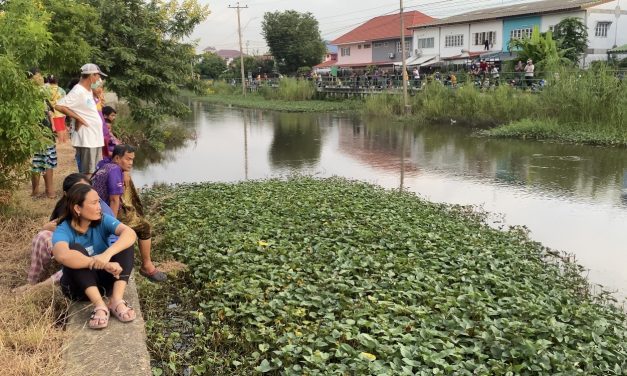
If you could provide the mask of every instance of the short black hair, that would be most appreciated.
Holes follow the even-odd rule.
[[[116,157],[117,156],[123,157],[126,153],[135,153],[136,149],[136,148],[130,145],[124,144],[120,144],[115,146],[111,156],[112,159]]]
[[[102,112],[105,117],[108,116],[113,113],[117,113],[117,112],[113,107],[109,106],[105,106],[102,108]]]
[[[35,75],[39,73],[40,73],[40,69],[36,67],[31,67],[27,72],[27,78],[31,78]]]

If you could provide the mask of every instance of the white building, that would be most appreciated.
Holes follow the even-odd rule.
[[[485,54],[500,54],[502,58],[510,57],[509,44],[511,39],[530,35],[535,26],[542,32],[550,30],[562,20],[568,17],[577,17],[582,19],[587,26],[589,35],[588,48],[582,62],[586,64],[594,60],[607,59],[607,50],[627,43],[627,0],[544,0],[535,2],[479,10],[450,17],[422,25],[413,26],[413,49],[415,57],[409,63],[427,65],[442,60],[458,62]]]

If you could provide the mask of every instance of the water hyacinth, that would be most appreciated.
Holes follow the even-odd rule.
[[[627,373],[627,332],[624,311],[589,295],[587,281],[579,275],[578,265],[560,262],[518,228],[502,232],[484,225],[480,216],[465,208],[428,203],[411,194],[385,190],[368,184],[338,179],[297,178],[228,184],[196,184],[154,188],[144,196],[161,239],[157,248],[189,266],[189,271],[176,276],[166,285],[141,285],[141,290],[155,374],[245,375],[259,373],[290,375],[436,375],[622,375]]]

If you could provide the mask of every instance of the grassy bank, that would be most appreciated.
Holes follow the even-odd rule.
[[[449,89],[438,83],[430,83],[419,93],[412,97],[411,101],[414,117],[409,120],[426,122],[441,121],[453,121],[471,126],[494,127],[494,129],[482,134],[497,137],[505,137],[528,138],[603,145],[627,145],[627,82],[618,78],[616,73],[601,66],[587,71],[564,71],[549,79],[549,84],[542,91],[534,93],[513,88],[506,85],[486,90],[479,89],[473,85],[466,83],[455,89]],[[374,96],[367,99],[364,108],[364,113],[370,116],[398,116],[402,113],[401,98],[397,96]]]
[[[321,112],[354,111],[360,109],[364,101],[356,100],[317,100],[315,87],[310,81],[285,78],[280,81],[279,87],[261,86],[255,93],[250,93],[245,96],[241,95],[241,87],[237,87],[218,81],[211,84],[207,96],[191,96],[195,99],[217,104],[247,108],[288,112]]]
[[[266,110],[289,112],[324,112],[353,111],[357,110],[363,102],[355,100],[353,101],[337,101],[317,100],[297,101],[285,100],[267,99],[259,94],[250,94],[246,96],[239,94],[211,94],[204,96],[199,96],[193,97],[193,99],[223,105]]]
[[[499,138],[514,138],[538,140],[549,140],[567,143],[576,143],[605,146],[627,146],[627,132],[616,129],[608,129],[596,123],[561,123],[553,119],[523,119],[492,129],[478,132],[479,134]]]
[[[30,183],[24,183],[13,194],[9,201],[0,207],[0,302],[0,367],[3,375],[61,375],[62,371],[61,353],[63,349],[64,331],[56,323],[58,318],[67,308],[67,302],[56,287],[42,287],[33,289],[21,294],[11,292],[12,288],[26,283],[27,270],[30,262],[31,240],[47,220],[57,200],[30,198]],[[57,146],[59,165],[55,170],[55,185],[58,196],[62,193],[61,185],[63,177],[75,170],[73,150],[69,143]]]
[[[201,184],[154,188],[144,197],[162,238],[158,247],[189,266],[189,271],[180,274],[166,285],[151,285],[141,291],[155,373],[172,374],[248,375],[257,372],[292,375],[343,374],[540,375],[623,374],[627,372],[627,325],[623,311],[590,294],[587,282],[576,265],[563,262],[537,243],[530,241],[523,230],[499,231],[484,225],[480,216],[464,208],[428,203],[411,194],[388,191],[365,184],[338,179],[297,178],[287,181],[275,180],[234,184]]]

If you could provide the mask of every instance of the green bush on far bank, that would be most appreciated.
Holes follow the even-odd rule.
[[[562,70],[547,78],[548,84],[541,92],[531,92],[504,85],[485,90],[477,87],[471,82],[466,82],[455,89],[448,88],[437,82],[430,82],[411,98],[412,111],[415,118],[425,121],[448,121],[452,119],[460,123],[475,126],[507,126],[507,130],[498,128],[484,134],[493,136],[508,137],[555,139],[571,142],[602,144],[627,144],[627,82],[618,77],[617,73],[602,64],[586,71]],[[369,115],[398,116],[402,114],[401,95],[372,96],[365,101],[364,113]]]
[[[281,78],[278,87],[262,86],[259,90],[261,95],[266,99],[275,100],[275,99],[291,101],[304,101],[313,99],[316,94],[314,83],[308,80],[300,80],[293,78]]]

